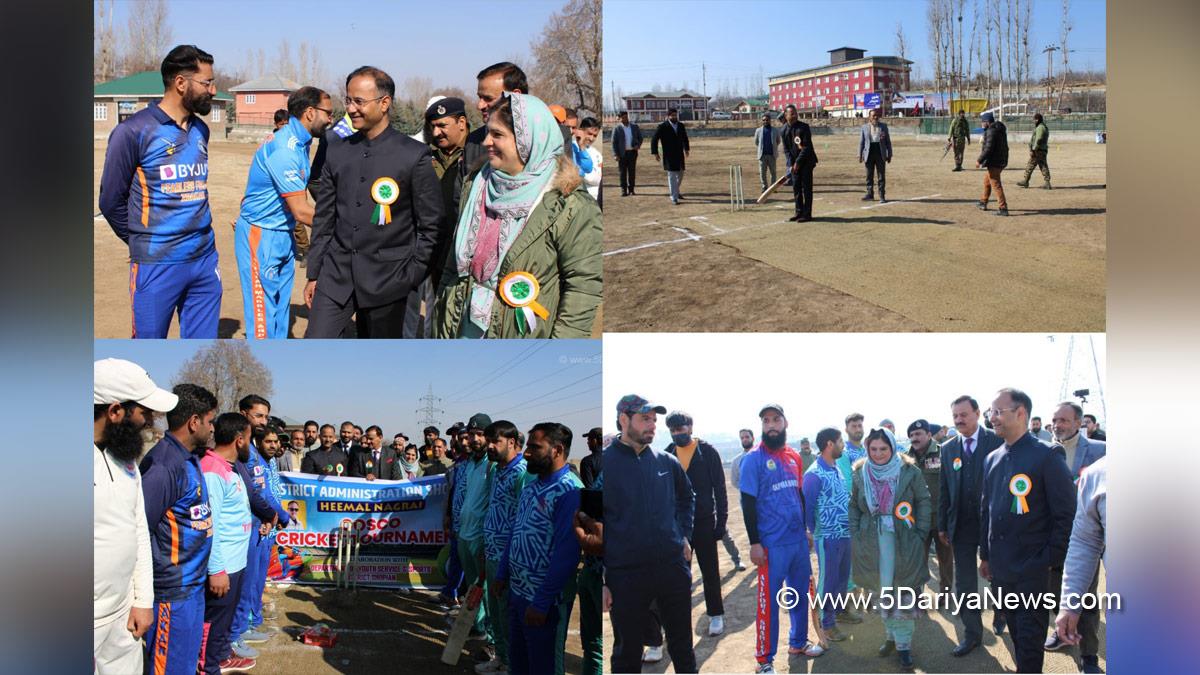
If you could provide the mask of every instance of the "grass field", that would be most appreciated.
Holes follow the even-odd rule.
[[[750,544],[745,532],[742,514],[736,499],[730,499],[727,526],[748,568],[745,572],[736,572],[722,545],[717,545],[725,615],[725,633],[717,637],[709,637],[700,573],[697,565],[693,564],[692,614],[694,647],[700,672],[749,673],[754,671],[757,574],[749,559]],[[984,637],[982,646],[963,658],[952,657],[951,652],[960,638],[961,624],[950,612],[931,610],[928,615],[917,619],[912,649],[916,672],[937,673],[981,673],[1014,672],[1015,666],[1012,638],[1007,629],[999,639],[992,632],[991,610],[983,612]],[[865,614],[862,625],[840,625],[848,639],[842,642],[830,642],[831,648],[819,658],[789,657],[786,650],[789,621],[785,612],[780,614],[780,650],[775,659],[776,672],[849,673],[899,673],[898,657],[879,658],[877,650],[884,640],[882,622],[876,613]],[[1044,673],[1079,673],[1070,651],[1045,653]],[[612,632],[611,621],[606,617],[604,624],[605,669],[611,668]],[[1106,621],[1102,611],[1099,632],[1099,663],[1104,668],[1106,660]],[[674,673],[666,653],[658,664],[643,664],[644,673]],[[931,579],[938,579],[936,556],[930,556]],[[1097,593],[1106,593],[1106,581],[1102,568]],[[813,554],[810,561],[815,575],[819,568],[817,556]],[[816,641],[816,634],[810,624],[809,639]],[[731,494],[736,494],[734,486],[727,486]]]
[[[681,190],[684,200],[676,207],[668,200],[665,173],[644,144],[638,164],[637,195],[621,198],[617,165],[609,147],[604,148],[606,331],[1104,331],[1105,323],[1106,237],[1106,146],[1074,139],[1051,143],[1049,158],[1055,190],[1017,188],[1027,155],[1024,143],[1014,138],[1004,179],[1011,217],[1002,218],[976,210],[984,173],[973,169],[979,139],[967,148],[963,172],[953,173],[952,155],[940,160],[943,145],[935,139],[904,135],[894,136],[894,158],[888,169],[888,204],[864,203],[865,172],[857,160],[857,135],[817,136],[813,222],[798,224],[785,221],[794,213],[790,188],[784,187],[760,206],[753,203],[760,192],[752,138],[693,138]],[[730,212],[728,166],[742,165],[746,210]]]

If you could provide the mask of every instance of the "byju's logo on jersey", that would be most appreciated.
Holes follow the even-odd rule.
[[[208,167],[207,162],[197,162],[199,163],[181,164],[165,164],[160,166],[159,175],[161,181],[165,181],[194,178],[205,178],[207,175]]]
[[[210,516],[210,508],[208,504],[201,504],[190,507],[190,516],[192,520],[202,520]]]
[[[175,180],[177,177],[176,165],[172,164],[161,165],[159,172],[160,176],[160,180],[164,181],[171,180]]]

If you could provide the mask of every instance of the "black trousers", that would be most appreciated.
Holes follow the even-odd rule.
[[[881,196],[885,193],[886,183],[886,164],[880,148],[880,144],[876,143],[871,143],[866,161],[866,182],[867,190],[869,194],[873,193],[876,171],[878,175],[878,188]]]
[[[241,593],[244,569],[237,572],[228,574],[229,588],[225,595],[219,598],[206,589],[205,594],[204,622],[206,626],[206,636],[201,650],[203,670],[206,675],[220,675],[219,663],[230,656],[232,649],[230,633]]]
[[[717,539],[713,537],[714,532],[711,527],[702,527],[694,532],[692,544],[693,550],[693,560],[698,563],[702,577],[702,582],[706,606],[706,614],[710,617],[723,615],[724,611],[718,563]],[[663,644],[661,628],[661,617],[656,606],[652,606],[647,621],[647,628],[644,639],[646,646],[657,647]]]
[[[642,648],[647,636],[651,604],[656,602],[666,635],[667,649],[676,673],[697,673],[697,666],[692,639],[691,610],[691,579],[690,566],[681,559],[672,563],[652,565],[637,568],[606,571],[606,582],[612,597],[610,616],[614,637],[611,667],[612,673],[641,673]]]
[[[333,339],[342,338],[353,314],[358,338],[384,338],[399,339],[403,337],[403,331],[407,298],[403,297],[396,302],[372,307],[359,307],[354,292],[345,303],[340,305],[322,291],[318,282],[309,313],[309,321],[304,338]]]
[[[1081,609],[1078,627],[1081,638],[1078,648],[1080,656],[1097,656],[1099,647],[1098,631],[1099,627],[1099,608]],[[1050,570],[1049,590],[1059,596],[1059,601],[1062,601],[1061,595],[1063,571],[1063,567],[1055,567]],[[1099,565],[1086,593],[1094,594],[1098,591]]]
[[[791,174],[792,180],[793,195],[795,203],[795,211],[797,216],[808,218],[812,218],[813,172],[814,168],[812,164],[807,162],[800,165],[796,172]]]
[[[635,190],[636,180],[636,166],[638,150],[627,150],[622,157],[618,157],[618,163],[620,179],[620,185],[623,192],[631,192]]]
[[[978,551],[978,543],[952,541],[954,564],[954,587],[956,595],[963,596],[979,592]],[[982,625],[981,610],[967,607],[965,601],[960,610],[959,618],[963,623],[965,640],[982,641]]]
[[[1045,607],[1026,607],[1024,602],[1003,599],[1015,593],[1020,594],[1026,599],[1033,595],[1042,595],[1048,590],[1049,570],[1044,569],[1037,571],[1032,571],[1019,581],[994,579],[993,584],[998,591],[998,595],[1006,604],[1012,602],[1016,608],[1004,612],[1014,645],[1017,673],[1042,673],[1045,653],[1043,647],[1046,638],[1049,622],[1049,613]]]

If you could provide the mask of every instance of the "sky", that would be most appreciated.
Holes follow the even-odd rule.
[[[789,438],[811,437],[827,425],[841,429],[847,413],[860,412],[868,429],[889,417],[902,435],[912,421],[923,418],[934,424],[952,425],[949,410],[951,401],[964,393],[975,397],[986,411],[998,389],[1010,386],[1025,390],[1033,401],[1035,414],[1048,421],[1060,396],[1070,336],[1037,334],[609,334],[604,337],[604,426],[606,433],[615,431],[616,403],[624,394],[635,393],[670,410],[682,409],[693,415],[695,435],[708,440],[735,437],[741,428],[762,429],[756,413],[767,403],[782,404],[789,422]],[[1093,393],[1083,408],[1103,420],[1088,337],[1092,337],[1102,387],[1106,378],[1105,336],[1076,336],[1068,393],[1087,387]],[[660,415],[655,447],[664,447],[671,440]]]
[[[432,383],[433,395],[442,399],[434,406],[446,412],[438,415],[439,429],[483,411],[495,420],[508,419],[524,431],[540,421],[561,421],[579,435],[600,424],[601,365],[599,340],[404,341],[314,341],[292,340],[274,342],[248,342],[253,353],[273,374],[274,393],[269,397],[274,414],[302,421],[309,419],[336,425],[348,419],[364,427],[378,423],[388,437],[403,430],[412,439],[421,429],[417,412]],[[140,364],[160,387],[168,388],[182,365],[208,341],[149,341],[97,340],[94,344],[94,358],[122,358]]]
[[[388,72],[399,87],[407,77],[430,77],[434,87],[456,86],[471,94],[475,91],[475,74],[485,66],[517,56],[528,58],[530,42],[540,35],[547,18],[564,4],[566,0],[505,2],[502,11],[492,11],[499,5],[478,0],[457,0],[445,3],[379,0],[359,5],[307,0],[258,0],[254,2],[210,0],[203,2],[170,2],[170,19],[174,44],[194,43],[213,55],[218,74],[224,65],[235,69],[246,62],[246,50],[262,48],[270,65],[283,38],[290,40],[293,56],[302,40],[319,47],[330,82],[314,84],[331,88],[359,65],[374,65]],[[114,8],[113,27],[125,26],[132,4],[118,0]]]
[[[767,77],[830,63],[827,50],[848,46],[864,49],[867,56],[895,55],[896,22],[902,23],[914,69],[924,77],[932,76],[932,60],[927,42],[924,0],[734,0],[661,0],[654,2],[606,0],[604,7],[604,87],[610,98],[613,82],[627,94],[650,89],[655,84],[701,89],[701,63],[707,64],[707,91],[712,96],[726,78],[735,92],[747,78]],[[1101,0],[1071,0],[1072,31],[1069,42],[1073,70],[1105,67],[1105,3]],[[1043,77],[1047,67],[1043,47],[1059,42],[1061,0],[1034,0],[1031,37],[1034,77]],[[963,33],[969,36],[973,0],[966,0]]]

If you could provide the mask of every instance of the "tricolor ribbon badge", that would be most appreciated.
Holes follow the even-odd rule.
[[[913,511],[912,505],[907,501],[902,501],[896,505],[894,512],[895,517],[906,522],[909,528],[913,527],[915,523],[912,513]]]
[[[953,461],[952,466],[955,471],[961,470],[962,464],[962,460],[960,457],[956,457]]]
[[[325,468],[325,472],[330,473],[334,472],[333,471],[333,466],[331,465],[326,465]]]
[[[382,226],[391,222],[391,213],[390,206],[398,199],[400,191],[398,185],[394,179],[385,176],[375,180],[371,188],[371,197],[377,203],[371,219],[373,223]]]
[[[523,271],[514,271],[505,276],[501,281],[499,287],[499,295],[506,304],[518,310],[515,314],[518,331],[522,335],[532,332],[537,329],[537,317],[547,321],[549,317],[548,310],[537,301],[540,290],[540,286],[536,278],[531,273]]]
[[[1026,497],[1030,492],[1032,488],[1032,480],[1025,474],[1016,474],[1010,480],[1009,488],[1014,497],[1012,508],[1012,512],[1021,515],[1029,513],[1030,509]]]
[[[372,460],[367,460],[366,464],[366,468],[369,468],[367,469],[373,468],[374,464]]]
[[[337,475],[341,476],[344,472],[344,468],[342,463],[338,463],[336,466],[336,471]]]

